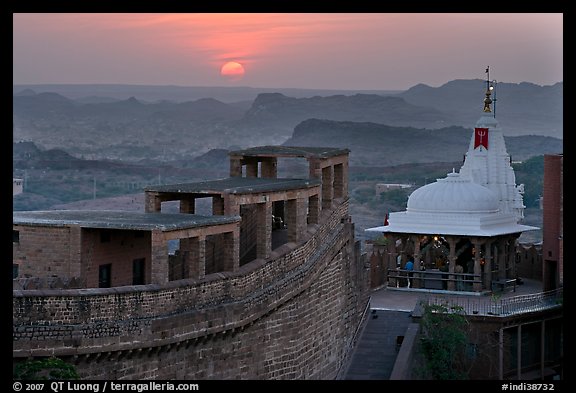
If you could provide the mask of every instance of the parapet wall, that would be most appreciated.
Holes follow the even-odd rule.
[[[347,350],[368,298],[368,274],[359,258],[355,258],[353,225],[346,222],[348,208],[346,200],[331,211],[325,211],[320,224],[309,230],[304,240],[298,244],[288,243],[274,251],[270,261],[256,260],[243,266],[235,273],[216,273],[199,280],[179,280],[163,285],[71,290],[13,291],[13,358],[55,355],[74,362],[82,378],[125,379],[198,379],[207,378],[228,379],[235,378],[250,379],[335,378],[347,355]]]

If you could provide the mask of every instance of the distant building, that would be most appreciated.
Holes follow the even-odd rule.
[[[413,187],[413,185],[411,184],[395,183],[376,183],[375,188],[376,194],[380,194],[391,190],[402,189],[407,189]]]
[[[23,179],[21,179],[13,178],[13,196],[20,194],[23,192]]]
[[[543,208],[543,282],[544,290],[550,290],[563,286],[563,154],[556,155],[544,155],[544,161]]]

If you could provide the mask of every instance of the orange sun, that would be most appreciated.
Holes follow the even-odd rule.
[[[240,80],[244,76],[245,72],[243,65],[237,62],[231,61],[224,64],[221,69],[221,75],[231,80]]]

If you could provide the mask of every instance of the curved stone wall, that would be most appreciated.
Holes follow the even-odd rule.
[[[75,363],[82,377],[109,379],[191,379],[214,378],[220,379],[335,378],[347,355],[347,351],[368,299],[368,275],[363,263],[355,256],[353,226],[347,223],[347,201],[323,215],[320,225],[311,228],[300,244],[289,243],[274,251],[269,261],[257,260],[241,267],[239,271],[212,274],[201,280],[178,280],[165,285],[69,290],[13,291],[13,354],[15,358],[56,355]]]

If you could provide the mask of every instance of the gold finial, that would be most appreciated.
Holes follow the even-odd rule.
[[[492,102],[491,97],[490,99],[492,89],[490,85],[489,72],[489,65],[486,69],[487,78],[486,83],[487,83],[486,90],[486,94],[485,92],[486,97],[484,100],[484,110],[482,110],[486,113],[490,113],[491,109],[490,105]]]
[[[486,97],[484,100],[484,112],[490,113],[491,112],[491,108],[490,105],[492,102],[491,97],[490,99],[491,93],[491,91],[489,87],[485,93]]]

